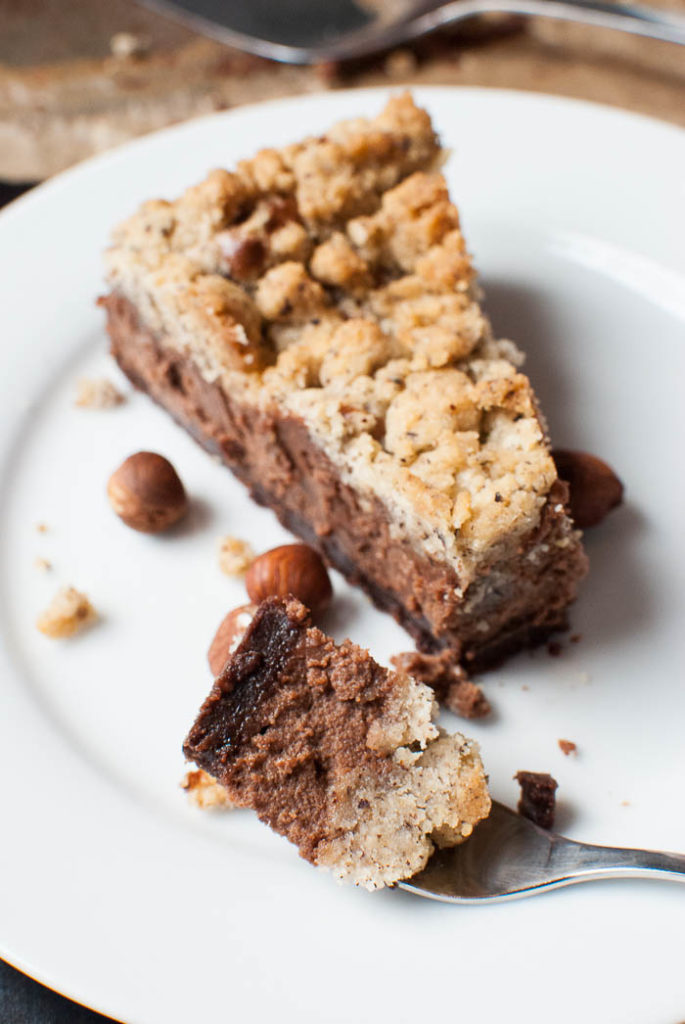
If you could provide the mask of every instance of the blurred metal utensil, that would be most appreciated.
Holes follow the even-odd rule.
[[[685,45],[685,17],[662,9],[593,0],[454,0],[442,4],[435,0],[427,0],[406,4],[398,3],[392,13],[377,14],[358,5],[351,0],[141,0],[145,5],[182,21],[196,30],[235,48],[284,63],[309,64],[335,61],[365,56],[377,51],[389,49],[478,15],[496,13],[544,17],[613,29]]]
[[[614,848],[580,843],[542,829],[503,805],[494,801],[489,817],[477,825],[471,837],[463,844],[435,852],[422,872],[407,881],[399,883],[399,887],[414,894],[446,902],[459,903],[497,902],[537,894],[573,883],[611,878],[647,878],[685,882],[685,856],[654,851]]]

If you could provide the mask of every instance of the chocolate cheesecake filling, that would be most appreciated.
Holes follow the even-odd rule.
[[[432,722],[438,709],[428,686],[378,665],[367,651],[346,640],[339,645],[311,624],[307,608],[293,598],[270,598],[260,604],[244,636],[219,675],[184,744],[184,753],[221,785],[230,804],[254,809],[262,821],[297,845],[304,858],[358,884],[374,889],[422,869],[436,845],[451,846],[469,836],[475,824],[489,813],[490,801],[477,745],[460,734],[446,735]]]
[[[318,844],[331,832],[330,777],[343,778],[359,771],[367,762],[380,780],[393,768],[389,760],[367,748],[369,729],[393,691],[395,675],[374,662],[366,652],[348,642],[338,647],[320,631],[312,628],[307,610],[299,602],[269,599],[260,606],[237,650],[217,679],[185,742],[183,753],[229,789],[232,799],[255,810],[262,820],[296,844],[304,857],[315,862]]]
[[[516,557],[493,563],[462,593],[455,569],[416,550],[408,539],[394,535],[387,510],[378,498],[360,495],[342,479],[336,466],[313,440],[302,420],[274,409],[263,412],[230,396],[217,384],[206,381],[191,360],[146,328],[129,300],[115,292],[100,300],[107,312],[112,353],[132,383],[155,399],[210,452],[220,457],[247,487],[255,501],[272,508],[284,526],[313,546],[354,585],[361,586],[380,609],[391,613],[415,639],[418,647],[427,653],[449,648],[456,658],[474,669],[483,668],[525,646],[537,643],[567,624],[566,607],[574,597],[577,581],[585,573],[586,559],[579,546],[563,544],[567,487],[559,480],[552,486],[536,528],[520,542]]]

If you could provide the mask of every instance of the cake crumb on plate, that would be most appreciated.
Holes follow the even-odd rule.
[[[87,596],[73,587],[67,586],[59,590],[48,607],[41,613],[36,621],[36,628],[45,635],[54,638],[61,638],[73,635],[81,631],[97,619],[97,613]]]
[[[563,754],[566,756],[577,753],[577,745],[572,741],[564,739],[558,739],[558,745]]]
[[[74,405],[80,408],[99,409],[107,409],[112,408],[124,402],[124,397],[117,389],[112,382],[105,378],[82,378],[77,381],[76,395],[74,401]]]
[[[227,535],[219,540],[218,560],[221,571],[228,575],[237,576],[244,575],[254,560],[254,551],[249,543],[233,536]]]
[[[205,810],[231,809],[235,806],[224,787],[203,770],[192,770],[187,772],[181,783],[181,788],[185,790],[188,795],[189,801],[199,808]]]
[[[557,782],[552,776],[547,773],[520,771],[513,777],[518,781],[521,788],[521,796],[517,807],[518,813],[543,829],[552,830],[554,823]]]

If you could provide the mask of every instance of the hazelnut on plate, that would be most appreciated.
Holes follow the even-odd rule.
[[[207,656],[210,668],[215,677],[220,674],[229,657],[237,647],[252,620],[256,609],[255,605],[247,604],[234,609],[227,614],[220,624],[211,643]]]
[[[555,449],[552,453],[559,477],[569,485],[569,502],[571,515],[576,526],[581,529],[586,529],[601,523],[610,511],[622,503],[623,497],[623,484],[610,466],[598,457],[586,452],[570,450]]]
[[[127,458],[111,476],[107,486],[108,498],[113,509],[126,525],[137,531],[151,534],[161,532],[171,527],[184,516],[188,508],[188,502],[184,487],[174,468],[166,458],[153,452],[139,452]]]
[[[333,593],[329,576],[320,555],[312,548],[304,544],[290,544],[278,547],[266,552],[255,559],[248,571],[245,579],[248,595],[253,603],[259,603],[267,597],[277,597],[294,596],[314,613],[322,611],[330,602]]]

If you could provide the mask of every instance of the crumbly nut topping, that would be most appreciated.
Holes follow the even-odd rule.
[[[87,596],[73,587],[68,586],[60,589],[55,596],[50,604],[38,618],[36,624],[39,631],[45,635],[54,638],[62,638],[71,636],[83,630],[97,619],[97,613]]]
[[[528,379],[517,370],[523,358],[511,341],[496,341],[479,303],[474,272],[444,178],[436,169],[442,155],[429,118],[407,94],[393,98],[379,117],[336,125],[326,136],[260,154],[230,171],[215,171],[175,202],[151,201],[117,230],[108,257],[110,283],[134,303],[146,324],[171,345],[189,353],[204,376],[252,403],[282,407],[301,417],[348,482],[384,501],[399,526],[432,556],[450,559],[465,585],[475,575],[474,564],[499,557],[536,524],[556,474]]]
[[[222,810],[231,809],[234,805],[225,789],[213,778],[203,770],[192,770],[187,772],[181,783],[181,788],[185,790],[191,803],[203,810]]]
[[[74,403],[78,408],[107,409],[115,407],[124,401],[124,397],[107,378],[81,378],[77,383],[77,388]]]
[[[247,572],[255,557],[253,549],[249,543],[233,536],[228,535],[220,539],[218,549],[218,560],[221,571],[228,575],[240,576]]]

